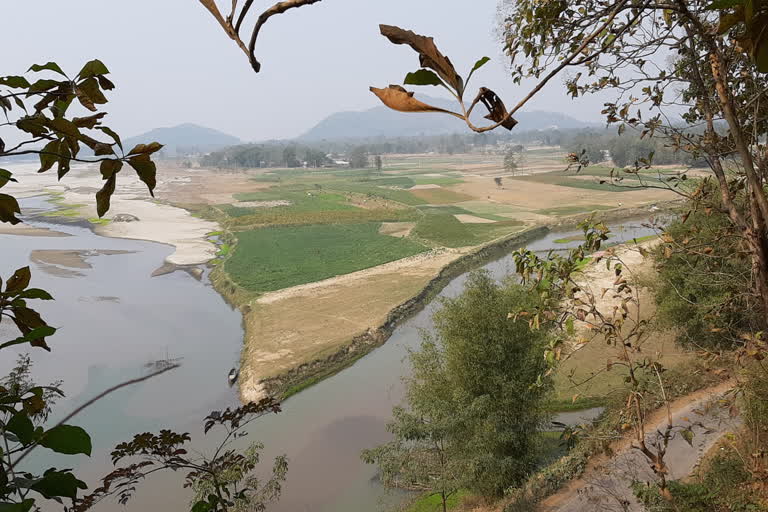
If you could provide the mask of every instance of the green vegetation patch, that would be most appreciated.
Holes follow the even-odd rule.
[[[460,179],[451,177],[440,177],[418,176],[414,176],[413,179],[416,185],[437,185],[446,186],[464,183],[464,181]]]
[[[384,186],[377,186],[374,180],[367,182],[359,182],[335,183],[331,186],[334,190],[358,193],[372,197],[376,197],[385,199],[412,206],[427,204],[426,200],[416,196],[412,192],[396,188],[388,188]]]
[[[414,195],[430,204],[451,204],[470,200],[474,197],[465,194],[442,188],[435,188],[433,189],[422,189],[413,191],[413,196]]]
[[[365,209],[356,208],[348,210],[333,210],[316,212],[312,211],[295,211],[288,209],[270,208],[231,218],[226,224],[231,229],[241,230],[255,227],[334,224],[350,224],[372,222],[408,222],[419,219],[418,213],[413,209],[395,209],[387,208]]]
[[[395,239],[378,233],[380,223],[367,223],[354,225],[335,225],[268,228],[236,233],[238,243],[225,265],[225,269],[235,283],[249,291],[266,292],[317,281],[368,268],[417,254],[427,250],[424,246],[408,239]]]
[[[613,206],[599,205],[577,205],[573,206],[558,207],[534,211],[538,214],[553,216],[563,216],[572,215],[580,213],[588,213],[596,211],[601,211],[613,209]]]
[[[515,220],[508,220],[491,224],[465,224],[456,219],[453,214],[441,213],[437,214],[425,215],[417,224],[412,235],[441,246],[454,248],[478,245],[517,231],[525,224]]]
[[[236,199],[241,202],[272,201],[289,201],[291,205],[272,208],[242,208],[234,204],[229,209],[231,216],[239,216],[249,214],[256,210],[273,209],[289,209],[295,212],[308,212],[338,210],[354,210],[355,206],[348,204],[346,196],[339,193],[331,192],[308,185],[292,185],[275,187],[262,191],[234,195]],[[243,209],[247,212],[239,212]]]
[[[442,511],[442,500],[440,494],[428,494],[422,496],[414,501],[406,510],[406,512],[435,512]],[[446,505],[450,509],[456,508],[462,501],[465,497],[469,496],[468,491],[460,491],[450,496],[446,501]]]

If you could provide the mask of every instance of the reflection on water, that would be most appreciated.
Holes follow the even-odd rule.
[[[119,381],[141,374],[146,363],[167,357],[183,358],[182,368],[138,386],[121,391],[86,411],[76,422],[93,433],[95,452],[91,461],[83,461],[81,468],[87,478],[103,474],[109,469],[108,452],[113,445],[138,432],[168,427],[192,433],[196,449],[210,448],[210,442],[200,438],[200,421],[209,411],[235,405],[235,393],[227,387],[227,372],[238,360],[242,336],[239,313],[232,311],[210,287],[181,272],[154,278],[149,277],[171,251],[169,247],[147,242],[102,238],[79,226],[58,227],[74,236],[58,238],[0,236],[3,251],[0,276],[29,263],[32,250],[81,251],[130,251],[124,254],[94,255],[87,259],[91,268],[77,268],[82,277],[65,278],[40,272],[33,263],[33,286],[48,289],[57,300],[39,307],[51,324],[62,328],[51,340],[53,354],[34,352],[37,374],[43,382],[62,377],[69,399],[58,408],[64,412]],[[401,378],[407,349],[418,346],[420,329],[431,329],[431,316],[440,301],[436,300],[396,330],[389,342],[341,373],[287,400],[280,415],[268,416],[253,424],[250,440],[266,444],[264,461],[283,452],[289,456],[289,472],[282,499],[271,511],[355,512],[379,510],[402,497],[400,493],[385,494],[377,480],[375,468],[361,463],[359,452],[387,440],[386,424],[392,409],[402,398]],[[128,510],[184,510],[188,498],[174,474],[142,483]],[[651,231],[634,222],[616,230],[615,242],[648,235]],[[514,263],[509,255],[485,266],[499,280],[514,271]],[[555,239],[575,235],[574,231],[553,233],[528,245],[535,250],[551,249]],[[450,283],[440,296],[454,296],[460,292],[467,277],[463,275]],[[6,371],[12,362],[7,355],[0,363],[0,371]],[[102,510],[123,508],[107,503]]]

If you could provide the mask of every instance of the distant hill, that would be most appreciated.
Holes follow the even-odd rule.
[[[225,147],[243,143],[240,139],[214,129],[188,123],[172,127],[154,129],[146,133],[126,139],[122,142],[128,149],[136,144],[157,141],[165,146],[164,153],[170,156],[174,156],[178,154],[197,153],[207,153]]]
[[[450,116],[428,113],[406,114],[393,111],[383,106],[379,106],[365,111],[334,113],[298,138],[304,140],[338,139],[383,136],[387,137],[433,135],[468,132],[468,128],[459,120]],[[514,116],[519,123],[515,130],[530,131],[551,128],[569,129],[600,126],[596,123],[582,121],[561,113],[541,111],[519,112]],[[447,100],[421,96],[421,100],[441,108],[455,110],[455,104]],[[472,117],[474,122],[483,122],[482,116],[486,114],[485,108],[480,105],[475,110]]]

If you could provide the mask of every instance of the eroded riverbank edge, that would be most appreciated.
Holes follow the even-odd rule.
[[[476,269],[509,253],[511,249],[525,244],[545,235],[551,231],[572,228],[587,218],[589,214],[580,214],[561,218],[558,222],[530,227],[522,232],[514,233],[473,249],[444,266],[419,292],[390,310],[385,321],[353,337],[332,353],[301,364],[288,370],[254,383],[241,381],[240,394],[242,402],[249,402],[267,394],[285,399],[351,366],[358,360],[387,342],[397,327],[421,311],[454,279],[465,273]],[[228,303],[239,310],[243,316],[243,327],[245,334],[243,353],[241,360],[241,375],[249,375],[251,363],[246,356],[248,344],[254,341],[244,317],[250,312],[252,302],[258,295],[241,290],[227,275],[222,265],[217,265],[211,276],[212,284]],[[676,200],[662,203],[655,203],[655,208],[651,211],[648,204],[642,207],[608,210],[595,214],[596,218],[605,222],[610,222],[661,214],[675,209],[681,202]]]

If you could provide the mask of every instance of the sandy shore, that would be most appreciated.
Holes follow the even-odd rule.
[[[177,265],[192,265],[203,264],[215,257],[217,247],[206,239],[207,234],[220,229],[218,224],[194,217],[188,211],[160,202],[172,193],[173,189],[188,184],[195,173],[207,173],[203,171],[176,169],[167,170],[160,168],[158,172],[158,183],[155,201],[131,170],[125,169],[120,175],[116,191],[111,202],[111,207],[104,219],[111,219],[120,214],[128,214],[139,218],[134,222],[110,222],[95,229],[98,234],[110,237],[146,240],[171,245],[176,250],[166,258],[166,262]],[[97,168],[92,166],[75,166],[63,181],[57,183],[55,173],[36,174],[37,164],[10,164],[5,166],[18,178],[18,183],[9,183],[3,190],[20,198],[33,196],[44,192],[56,194],[59,203],[76,211],[78,216],[87,219],[97,218],[95,193],[102,185],[101,177]],[[9,229],[17,230],[16,234],[40,236],[43,231],[23,226]]]

